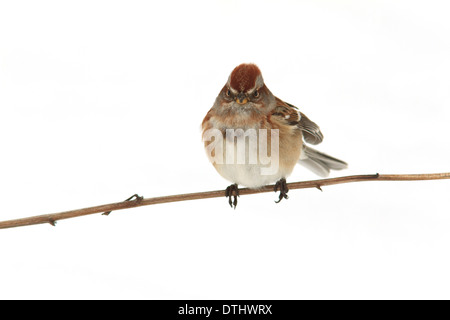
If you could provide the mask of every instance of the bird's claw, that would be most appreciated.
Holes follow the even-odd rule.
[[[237,199],[239,196],[239,191],[238,186],[237,184],[233,184],[229,186],[228,186],[225,191],[225,195],[228,199],[228,204],[229,202],[230,207],[235,209],[237,205]],[[233,196],[233,200],[232,198]]]
[[[285,179],[283,178],[276,182],[276,183],[274,187],[274,191],[277,192],[279,189],[280,193],[279,196],[279,200],[274,202],[278,203],[283,199],[288,199],[288,195],[287,194],[289,190]]]

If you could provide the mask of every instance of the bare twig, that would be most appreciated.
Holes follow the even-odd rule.
[[[134,195],[125,201],[81,209],[62,212],[59,213],[47,214],[0,222],[0,229],[47,223],[54,226],[58,220],[60,220],[98,213],[107,213],[118,210],[156,204],[182,201],[223,197],[225,194],[223,190],[211,191],[167,196],[150,198],[144,198]],[[450,173],[420,174],[377,174],[367,175],[357,175],[326,179],[287,183],[288,189],[316,188],[322,191],[321,187],[326,186],[353,182],[372,181],[408,181],[427,180],[450,179]],[[240,196],[274,191],[274,185],[269,185],[258,189],[252,189],[244,188],[239,190]]]

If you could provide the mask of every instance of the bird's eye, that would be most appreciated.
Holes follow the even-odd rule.
[[[253,97],[257,98],[258,96],[259,98],[259,94],[258,90],[255,90],[253,93]]]
[[[226,96],[229,97],[231,96],[231,92],[229,88],[226,92]]]

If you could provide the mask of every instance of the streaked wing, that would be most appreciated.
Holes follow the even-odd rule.
[[[299,126],[303,132],[303,136],[305,141],[311,144],[316,145],[322,142],[324,137],[318,125],[312,121],[302,113],[299,114],[301,114],[301,118],[299,122]]]
[[[277,104],[276,108],[272,111],[272,116],[276,117],[281,121],[289,125],[298,127],[299,123],[301,119],[301,115],[297,108],[294,106],[288,104],[277,98],[276,97]]]
[[[298,108],[291,104],[285,102],[278,98],[276,98],[277,103],[277,107],[274,109],[273,114],[274,115],[284,118],[286,122],[290,125],[295,125],[301,129],[303,134],[304,140],[308,143],[315,145],[321,143],[323,140],[323,136],[318,125],[312,121],[305,115],[298,110]]]

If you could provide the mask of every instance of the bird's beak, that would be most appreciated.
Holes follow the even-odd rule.
[[[238,94],[236,98],[236,102],[239,104],[245,104],[249,101],[248,100],[245,95],[245,94],[241,92],[241,93]]]

